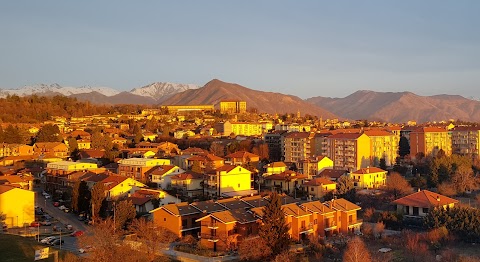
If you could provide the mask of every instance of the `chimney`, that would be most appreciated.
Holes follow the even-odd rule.
[[[440,196],[437,196],[436,200],[439,202],[440,202]]]

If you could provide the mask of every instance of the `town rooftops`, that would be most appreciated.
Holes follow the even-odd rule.
[[[33,145],[40,148],[52,149],[60,145],[64,145],[67,146],[63,143],[59,142],[38,142]]]
[[[226,210],[226,209],[224,206],[217,203],[211,200],[208,201],[194,202],[190,204],[193,207],[197,209],[201,212],[206,213],[211,213]]]
[[[156,209],[150,211],[150,213],[152,213],[156,211],[156,210],[163,209],[167,212],[173,215],[177,216],[181,216],[201,213],[202,212],[198,209],[192,206],[187,202],[181,202],[183,203],[173,204],[168,204],[160,207]]]
[[[265,180],[276,180],[289,181],[299,179],[303,179],[308,178],[308,176],[303,174],[298,173],[294,171],[288,170],[278,174],[275,174],[264,177]]]
[[[394,201],[392,203],[405,206],[411,206],[415,207],[428,208],[438,206],[443,206],[457,203],[460,201],[427,190],[424,190],[411,194],[401,198]]]
[[[253,207],[262,207],[267,205],[268,203],[268,201],[266,199],[259,195],[255,195],[257,196],[252,196],[240,198],[240,201],[244,202]]]
[[[229,164],[222,166],[216,169],[216,171],[224,171],[228,173],[229,172],[236,168],[238,166],[232,165],[227,165]],[[244,168],[244,169],[248,171],[248,170]]]
[[[244,159],[249,158],[259,158],[259,156],[255,154],[245,151],[238,151],[233,153],[232,153],[226,156],[226,158],[240,158]]]
[[[457,126],[459,127],[455,127],[452,131],[480,131],[480,126]]]
[[[434,127],[419,127],[421,128],[417,128],[411,132],[414,133],[420,133],[437,132],[447,132],[447,130],[446,128]]]
[[[330,139],[346,139],[348,140],[357,139],[364,134],[360,133],[338,133],[340,134],[335,134],[327,137]]]
[[[326,178],[322,177],[317,177],[319,178],[315,178],[310,181],[304,183],[303,186],[318,186],[327,185],[336,184],[336,183]]]
[[[295,203],[291,203],[291,204],[282,205],[282,209],[286,215],[290,216],[299,217],[307,215],[311,214],[310,213],[304,210],[299,206]]]
[[[362,168],[356,171],[352,172],[352,174],[370,174],[375,173],[386,172],[388,172],[384,170],[376,167],[369,167],[367,168]]]
[[[200,148],[194,147],[190,147],[182,151],[182,154],[187,155],[204,155],[208,154],[208,151],[205,150]]]
[[[273,168],[286,167],[286,164],[283,162],[274,162],[269,164],[265,167],[269,168]]]
[[[146,175],[157,175],[162,176],[166,173],[175,168],[177,167],[174,165],[160,165],[152,168],[145,172]]]
[[[16,188],[16,187],[4,185],[0,185],[0,194],[2,194]]]
[[[341,176],[346,174],[347,172],[346,170],[330,169],[325,169],[317,176],[322,177],[328,177],[336,179],[340,178]]]
[[[200,221],[206,219],[207,217],[211,217],[222,222],[226,224],[228,223],[232,223],[237,222],[241,224],[243,224],[255,222],[258,220],[255,216],[248,212],[247,212],[243,209],[236,209],[232,210],[228,210],[216,212],[211,214],[207,216],[196,220],[196,221]]]
[[[225,207],[230,210],[239,209],[245,209],[253,207],[251,205],[236,198],[225,198],[227,199],[222,199],[217,201],[217,203]]]
[[[302,203],[300,206],[311,212],[318,213],[322,214],[335,212],[336,211],[323,204],[319,201],[312,201],[314,202],[310,202]]]

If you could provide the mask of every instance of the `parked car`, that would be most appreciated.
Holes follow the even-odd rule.
[[[78,237],[83,235],[84,233],[83,231],[79,230],[73,232],[69,235],[73,237]]]
[[[87,218],[84,216],[79,216],[78,219],[79,221],[83,221]]]
[[[53,206],[58,207],[60,206],[60,203],[56,201],[57,202],[53,202]]]
[[[57,208],[63,211],[63,210],[67,208],[63,205],[62,205]]]
[[[40,223],[37,221],[33,221],[35,222],[31,222],[30,226],[33,227],[40,227]]]
[[[52,245],[51,246],[57,245],[64,244],[64,240],[56,239],[48,244]]]
[[[49,220],[45,220],[39,223],[43,226],[51,226],[52,224]]]
[[[46,198],[44,199],[50,199],[51,197],[51,196],[47,194],[43,196]]]
[[[48,236],[50,237],[43,238],[40,242],[44,244],[47,244],[52,241],[56,239],[56,236]]]
[[[72,230],[73,228],[73,226],[69,224],[65,225],[65,228],[68,230]]]

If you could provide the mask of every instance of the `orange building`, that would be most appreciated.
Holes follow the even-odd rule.
[[[443,150],[447,156],[452,153],[452,144],[451,133],[444,128],[434,127],[422,127],[415,130],[409,133],[410,143],[410,153],[412,157],[415,157],[417,153],[423,153],[427,156],[436,156],[439,150]]]

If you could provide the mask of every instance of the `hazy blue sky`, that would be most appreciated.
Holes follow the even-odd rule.
[[[0,2],[0,88],[12,88],[41,83],[56,83],[67,86],[93,85],[128,90],[157,81],[204,84],[213,78],[238,83],[253,89],[279,92],[297,95],[304,98],[318,95],[342,97],[360,89],[383,91],[411,91],[424,95],[445,93],[479,97],[480,69],[480,1],[405,0],[399,1],[380,0],[376,1],[278,1],[130,1],[28,1],[16,0]]]

